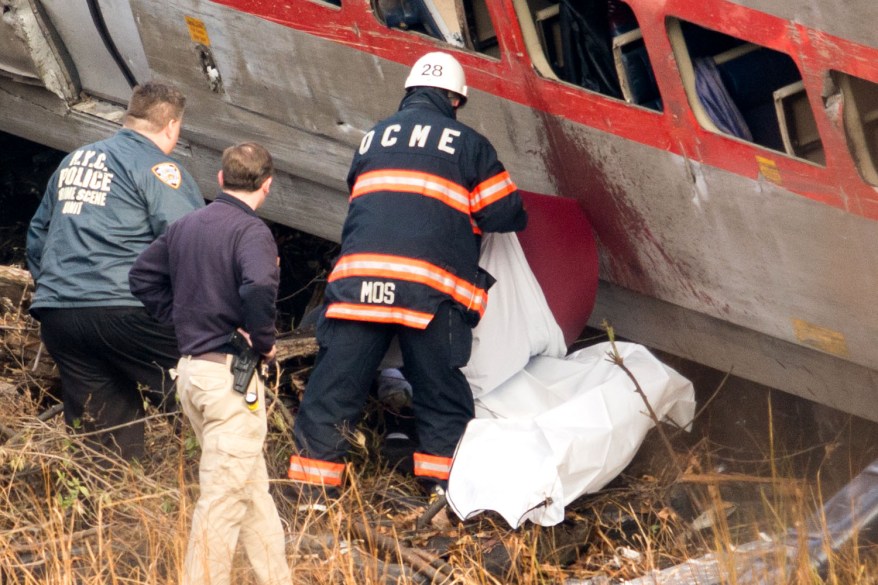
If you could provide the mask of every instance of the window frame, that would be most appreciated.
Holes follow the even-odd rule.
[[[801,65],[794,56],[784,50],[767,45],[751,41],[744,37],[715,29],[692,20],[669,14],[665,18],[665,28],[689,107],[693,114],[698,125],[708,132],[794,159],[803,163],[823,168],[827,166],[825,154],[821,155],[821,161],[816,161],[802,156],[790,142],[789,138],[791,133],[789,121],[782,113],[777,103],[777,92],[801,82],[812,120],[814,129],[821,145],[821,150],[825,149],[826,140],[820,132],[817,115],[810,101],[804,82]],[[721,65],[750,52],[763,49],[779,53],[788,57],[796,68],[799,76],[798,81],[772,90],[775,103],[775,113],[781,140],[785,147],[781,149],[734,135],[719,128],[709,114],[697,92],[695,68],[688,44],[682,29],[682,23],[686,23],[719,35],[723,35],[741,41],[740,45],[713,55],[715,63]]]

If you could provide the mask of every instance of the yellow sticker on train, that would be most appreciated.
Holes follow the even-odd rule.
[[[782,184],[782,177],[775,161],[771,159],[759,156],[755,156],[759,167],[759,171],[765,179],[778,185]]]
[[[210,40],[204,22],[201,20],[190,16],[186,16],[185,19],[189,31],[190,37],[192,41],[206,46],[210,46]]]
[[[792,322],[796,339],[801,343],[827,353],[839,356],[847,356],[849,352],[844,335],[841,332],[822,327],[812,323],[799,319],[793,319]]]

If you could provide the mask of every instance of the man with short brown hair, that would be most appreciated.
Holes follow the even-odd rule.
[[[178,360],[174,330],[153,320],[129,290],[127,273],[137,256],[175,220],[205,204],[194,179],[170,156],[179,138],[185,98],[178,90],[168,85],[150,82],[134,88],[122,129],[110,138],[81,147],[66,157],[49,181],[43,199],[30,224],[27,239],[27,263],[37,285],[30,311],[41,323],[41,338],[60,370],[66,423],[70,428],[89,433],[89,444],[128,459],[144,456],[144,398],[173,411],[173,385],[167,372]]]
[[[241,351],[229,342],[233,332],[241,332],[264,361],[274,360],[276,301],[278,278],[277,246],[269,229],[256,214],[270,192],[273,169],[270,154],[259,144],[245,143],[224,150],[218,181],[223,191],[212,204],[177,221],[137,259],[129,274],[131,289],[155,317],[176,325],[181,356],[177,368],[178,391],[182,408],[193,427],[202,450],[199,473],[201,493],[193,515],[191,533],[184,568],[183,585],[227,585],[239,534],[260,585],[290,585],[283,529],[269,487],[263,447],[267,429],[263,383],[257,373],[240,393],[234,390],[233,360]]]
[[[167,84],[149,82],[139,86],[132,95],[126,113],[126,125],[131,125],[139,121],[147,122],[153,125],[151,131],[158,131],[171,119],[181,120],[184,112],[186,100],[184,95],[176,88]]]

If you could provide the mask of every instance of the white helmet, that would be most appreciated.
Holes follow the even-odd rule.
[[[465,101],[467,94],[467,89],[464,71],[459,62],[449,54],[441,52],[431,52],[420,57],[413,66],[405,82],[405,88],[425,86],[443,89],[458,93]]]

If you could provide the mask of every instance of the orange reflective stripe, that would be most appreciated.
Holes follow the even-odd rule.
[[[481,316],[484,312],[487,300],[486,291],[465,280],[457,277],[451,273],[428,262],[399,256],[378,254],[350,254],[339,259],[327,281],[331,282],[348,277],[367,277],[390,278],[423,284],[450,296],[456,301],[471,310],[477,311]]]
[[[476,212],[499,200],[515,191],[517,187],[511,179],[507,170],[500,173],[476,186],[472,193],[470,207],[471,212]]]
[[[465,188],[451,181],[436,175],[421,172],[391,169],[366,172],[359,176],[352,190],[350,201],[365,194],[381,191],[390,191],[417,194],[436,199],[457,210],[468,215],[470,211],[470,194]]]
[[[426,477],[432,477],[438,479],[447,480],[449,477],[453,458],[430,455],[416,452],[413,454],[414,462],[414,472],[415,476]]]
[[[345,464],[307,458],[295,455],[290,458],[288,473],[288,479],[314,484],[334,486],[341,486]]]
[[[372,322],[389,323],[395,323],[418,329],[425,329],[433,318],[432,314],[395,307],[390,307],[378,305],[346,303],[332,303],[327,308],[326,317]]]
[[[483,233],[481,229],[477,224],[474,219],[470,215],[470,221],[472,228],[474,234],[481,236]]]

